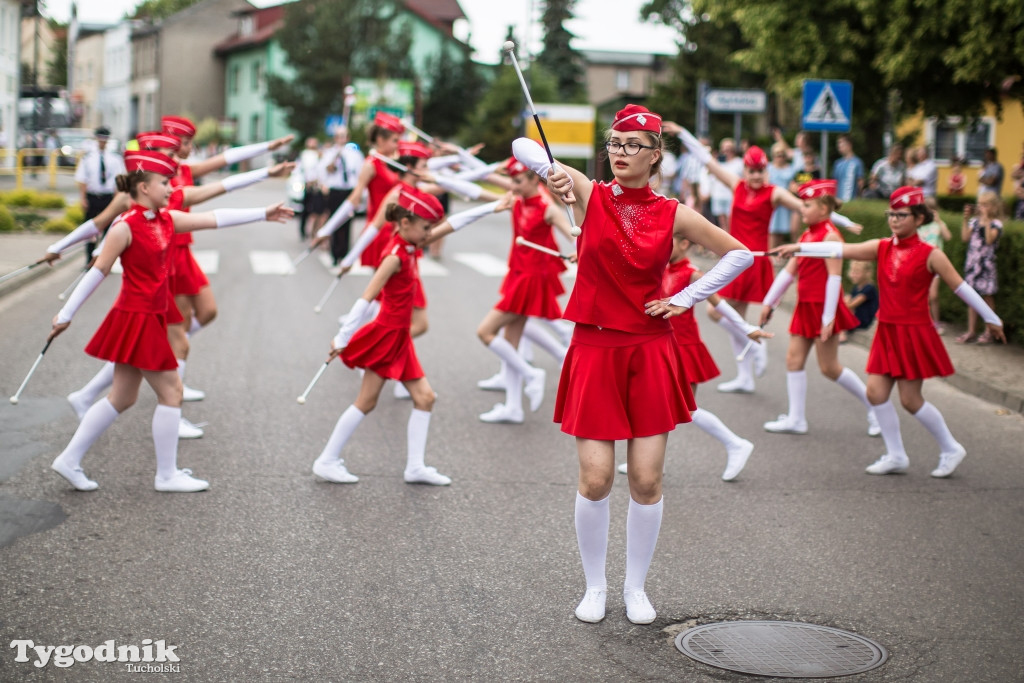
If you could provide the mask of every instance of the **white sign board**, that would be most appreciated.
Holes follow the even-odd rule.
[[[765,91],[753,89],[709,89],[705,97],[705,103],[709,111],[723,113],[763,113],[767,107],[767,96]]]

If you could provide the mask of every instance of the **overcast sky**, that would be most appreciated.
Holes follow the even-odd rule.
[[[640,23],[639,10],[646,0],[578,0],[575,11],[576,17],[568,27],[577,37],[573,45],[578,49],[652,52],[666,54],[675,53],[674,32],[662,26]],[[536,50],[539,45],[540,29],[536,23],[528,30],[530,8],[538,16],[539,0],[458,0],[468,19],[468,27],[479,62],[496,63],[508,25],[515,24],[517,40],[530,39]],[[139,0],[79,0],[78,13],[80,21],[92,23],[114,23],[137,4]],[[46,14],[60,21],[68,21],[72,0],[45,0]],[[279,4],[279,0],[251,0],[254,5],[262,7]]]

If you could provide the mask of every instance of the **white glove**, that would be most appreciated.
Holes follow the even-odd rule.
[[[213,212],[216,222],[216,227],[220,228],[233,226],[262,221],[266,220],[266,209],[262,207],[256,208],[234,209],[214,209]]]
[[[252,185],[265,179],[269,176],[269,168],[263,168],[244,173],[232,175],[224,178],[221,182],[226,192],[230,192],[239,189]]]
[[[797,253],[803,256],[821,258],[843,258],[843,243],[836,241],[827,241],[825,242],[803,242],[799,244],[799,250]]]
[[[745,249],[728,251],[715,266],[703,276],[672,297],[669,303],[675,306],[689,308],[718,291],[734,279],[744,270],[751,266],[754,262],[754,258],[750,251]]]
[[[101,231],[95,224],[93,219],[90,219],[47,248],[46,252],[58,254],[72,246],[81,242],[89,240],[100,235]]]
[[[979,314],[986,323],[1000,327],[1004,326],[1002,321],[975,290],[967,282],[963,282],[957,288],[954,293]]]
[[[480,180],[486,177],[503,165],[503,162],[497,162],[477,168],[471,169],[458,173],[453,177],[463,180],[473,182]]]
[[[755,330],[760,329],[756,326],[751,324],[741,317],[735,309],[728,304],[725,300],[721,300],[714,308],[719,313],[735,327],[739,329],[745,337]]]
[[[79,308],[98,286],[104,280],[105,276],[98,268],[92,267],[83,277],[72,293],[62,309],[58,312],[57,319],[57,323],[69,323]]]
[[[793,276],[788,270],[784,269],[779,271],[774,280],[762,303],[764,306],[768,306],[775,308],[788,288],[795,281]]]
[[[825,300],[822,315],[822,327],[832,322],[835,318],[841,291],[842,279],[842,275],[829,275],[827,280]]]
[[[836,212],[832,212],[830,215],[831,222],[837,227],[847,229],[855,223],[852,220],[845,216]]]
[[[706,165],[711,159],[711,154],[702,143],[687,130],[683,127],[678,136],[683,144],[687,149],[702,165]]]
[[[354,216],[355,207],[347,198],[332,215],[316,234],[317,238],[327,237],[334,233],[341,225]]]
[[[346,317],[337,334],[333,339],[334,347],[338,349],[343,349],[347,346],[352,337],[362,324],[371,303],[360,297],[353,305]]]
[[[458,152],[458,156],[461,163],[469,169],[476,169],[487,166],[484,162],[474,156],[464,149],[460,148]]]
[[[460,159],[458,155],[445,155],[447,156],[431,157],[427,159],[427,168],[431,171],[437,171],[459,163]]]
[[[379,233],[379,229],[371,224],[361,233],[356,242],[340,262],[340,267],[352,267],[371,242],[376,238]]]
[[[467,197],[472,200],[478,200],[484,189],[472,182],[453,177],[437,176],[435,179],[436,184],[448,191]]]
[[[251,159],[270,150],[270,142],[262,142],[249,145],[231,148],[222,153],[228,165]]]
[[[551,169],[551,163],[548,158],[545,149],[539,144],[534,141],[527,138],[518,138],[512,142],[513,156],[530,170],[534,172],[542,178],[546,180]]]
[[[500,202],[495,201],[488,203],[479,205],[458,213],[452,215],[448,217],[447,221],[451,226],[453,231],[457,231],[493,212]]]

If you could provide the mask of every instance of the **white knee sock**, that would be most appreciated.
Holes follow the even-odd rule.
[[[523,376],[513,368],[506,365],[505,370],[506,393],[505,404],[508,409],[522,411],[523,407],[522,399],[523,383]]]
[[[85,386],[77,392],[82,398],[86,402],[90,404],[94,403],[98,397],[108,392],[113,384],[113,379],[115,364],[112,362],[107,362],[101,368],[95,376],[87,382]]]
[[[560,362],[563,361],[568,349],[564,346],[544,329],[539,322],[532,318],[528,318],[525,324],[523,332],[525,337],[551,355]]]
[[[860,400],[869,410],[872,407],[866,396],[866,387],[862,380],[850,369],[844,367],[840,375],[836,380],[836,383]]]
[[[746,341],[740,341],[730,334],[729,339],[731,347],[733,352],[732,357],[736,363],[737,369],[737,379],[745,383],[754,384],[753,369],[753,354],[748,352],[742,361],[735,360],[743,351],[746,346]]]
[[[610,520],[610,497],[597,501],[591,501],[577,492],[575,507],[575,524],[579,550],[588,588],[607,588],[607,583],[605,570]]]
[[[505,361],[509,368],[517,370],[525,378],[531,377],[535,371],[519,354],[516,349],[507,340],[500,336],[495,336],[488,348],[500,358]]]
[[[638,504],[631,497],[627,517],[626,546],[627,554],[624,588],[643,591],[648,570],[653,556],[661,525],[663,509],[663,498],[656,503],[649,505]]]
[[[875,413],[888,454],[895,457],[907,457],[902,439],[899,418],[891,401],[886,401],[885,403],[873,406]]]
[[[747,343],[751,341],[747,335],[729,319],[723,316],[716,322],[730,335],[730,338],[735,340],[742,345],[739,351],[734,355],[739,355],[742,349],[746,347]]]
[[[156,453],[157,477],[165,480],[177,474],[177,467],[176,460],[178,444],[178,430],[181,417],[181,408],[157,404],[152,421],[152,434]]]
[[[325,447],[317,460],[324,461],[336,461],[340,459],[340,452],[365,416],[360,410],[351,404],[339,418]]]
[[[934,405],[929,402],[925,401],[922,406],[913,416],[920,421],[936,440],[939,444],[941,452],[946,453],[956,451],[960,446],[951,433],[942,415]]]
[[[425,451],[431,414],[429,411],[412,409],[407,426],[407,459],[406,470],[415,470],[425,466]]]
[[[722,443],[723,445],[728,446],[741,439],[727,427],[716,415],[705,409],[699,408],[691,413],[693,424]]]
[[[568,347],[571,342],[573,331],[573,324],[563,319],[552,320],[550,319],[541,319],[541,321],[549,327],[558,338],[563,346]]]
[[[800,371],[787,372],[787,386],[789,406],[787,414],[790,420],[802,421],[806,421],[806,403],[807,377],[805,369]]]
[[[81,421],[71,440],[59,457],[66,463],[73,468],[79,467],[82,459],[92,445],[115,420],[120,415],[106,397],[104,397],[91,406],[86,412]]]

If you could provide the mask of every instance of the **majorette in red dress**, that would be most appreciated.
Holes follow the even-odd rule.
[[[193,255],[191,249],[193,238],[190,232],[174,234],[174,263],[172,271],[172,295],[196,296],[201,289],[209,284],[209,280],[200,268]],[[191,168],[184,163],[178,166],[178,172],[171,180],[172,192],[167,209],[189,212],[189,207],[184,206],[184,188],[194,186]]]
[[[827,267],[823,258],[797,258],[797,302],[789,329],[790,334],[811,339],[817,339],[821,332],[821,324],[828,276]],[[799,242],[822,242],[831,236],[837,236],[843,241],[838,230],[827,220],[808,227],[800,237]],[[833,334],[837,334],[841,331],[855,329],[859,322],[840,297],[836,310]]]
[[[735,189],[729,224],[730,234],[751,251],[764,251],[768,249],[770,219],[774,209],[771,199],[775,186],[767,184],[756,190],[749,189],[745,181],[741,180]],[[770,257],[759,256],[754,258],[754,263],[720,291],[719,295],[724,298],[739,301],[761,303],[770,288],[774,278],[774,273]]]
[[[673,334],[683,356],[683,369],[689,383],[694,384],[703,383],[720,375],[720,370],[700,336],[698,325],[692,308],[681,315],[670,318]],[[664,273],[662,295],[666,297],[672,296],[690,284],[693,274],[698,270],[685,258],[675,263],[670,263]]]
[[[502,296],[495,309],[521,315],[557,320],[563,316],[557,298],[566,291],[558,275],[567,269],[561,259],[515,243],[516,238],[521,237],[529,241],[558,251],[551,225],[543,218],[551,201],[542,193],[528,198],[517,198],[512,208],[513,240],[509,255],[509,271],[500,288]]]
[[[398,176],[379,158],[371,156],[367,161],[374,166],[375,174],[367,186],[368,197],[367,206],[367,214],[368,220],[372,220],[383,201],[392,188],[399,184]],[[372,242],[366,247],[361,256],[361,264],[375,269],[390,248],[391,234],[382,230]],[[353,204],[358,204],[360,198],[354,196],[351,200]]]

